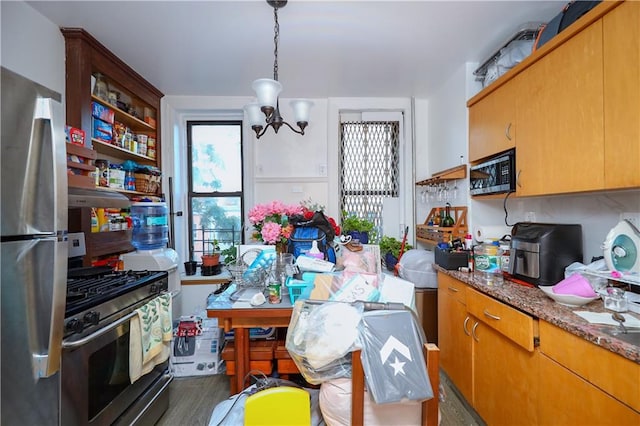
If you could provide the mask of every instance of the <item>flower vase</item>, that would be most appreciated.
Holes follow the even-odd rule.
[[[277,254],[287,253],[287,243],[279,242],[275,244],[275,248],[276,254]]]

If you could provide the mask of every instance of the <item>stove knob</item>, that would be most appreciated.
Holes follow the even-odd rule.
[[[65,325],[65,331],[69,332],[80,333],[82,332],[84,326],[83,321],[80,320],[75,318],[71,318]]]
[[[152,294],[159,293],[160,291],[160,286],[159,286],[155,284],[151,284],[150,289],[150,293]]]
[[[89,311],[84,315],[83,320],[86,324],[98,325],[99,321],[99,313],[94,311]]]

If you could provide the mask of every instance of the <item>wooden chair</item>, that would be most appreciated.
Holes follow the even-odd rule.
[[[422,402],[422,425],[437,426],[439,414],[439,348],[434,344],[428,343],[424,345],[424,351],[428,375],[433,391],[434,396],[430,399]],[[360,357],[360,350],[352,352],[352,384],[351,425],[362,425],[364,420],[364,403],[365,381],[364,372]]]
[[[250,369],[259,371],[268,376],[273,373],[273,361],[276,344],[276,340],[252,340],[250,343]],[[242,391],[242,389],[237,389],[235,377],[236,373],[235,358],[235,346],[233,341],[228,341],[221,353],[221,357],[226,363],[226,374],[230,379],[230,396],[238,392]]]

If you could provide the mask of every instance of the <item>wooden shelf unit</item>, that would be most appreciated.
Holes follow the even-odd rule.
[[[455,222],[453,227],[431,226],[427,224],[435,218],[438,209],[444,210],[445,206],[432,208],[424,223],[416,225],[416,239],[421,242],[435,247],[439,242],[448,242],[450,238],[454,239],[458,238],[463,239],[468,232],[467,217],[467,206],[452,206],[450,209]]]
[[[98,154],[111,162],[121,162],[132,160],[139,164],[161,168],[161,113],[160,100],[165,95],[156,88],[83,29],[79,28],[60,28],[65,40],[66,91],[66,124],[84,130],[87,136],[92,142],[96,159]],[[74,232],[84,232],[86,240],[86,255],[84,259],[84,266],[90,266],[92,261],[102,256],[114,255],[135,250],[131,244],[131,230],[91,233],[91,207],[69,208],[69,231]],[[155,139],[156,158],[141,155],[92,138],[93,132],[92,102],[96,102],[114,111],[115,120],[129,127],[134,134],[144,134]],[[91,79],[96,73],[101,73],[110,90],[118,91],[133,107],[136,112],[142,110],[141,116],[149,114],[151,124],[97,97],[92,95]],[[157,195],[133,191],[109,189],[129,196],[148,195]],[[95,188],[95,179],[91,186]]]
[[[423,186],[437,184],[441,182],[460,179],[463,179],[467,177],[467,164],[462,165],[458,166],[438,172],[433,174],[431,178],[423,180],[416,182],[416,185]]]
[[[67,169],[73,171],[73,174],[67,173],[68,182],[68,186],[82,188],[91,188],[95,187],[95,176],[91,175],[97,171],[94,162],[97,157],[96,151],[82,146],[70,143],[66,143],[67,163]],[[82,162],[77,162],[70,160],[70,156],[75,156]]]

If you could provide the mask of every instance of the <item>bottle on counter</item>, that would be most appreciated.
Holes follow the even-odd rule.
[[[500,261],[501,269],[503,273],[509,274],[510,254],[510,242],[501,240],[499,243],[499,246],[502,252]]]
[[[502,273],[500,261],[501,261],[502,251],[499,246],[498,240],[494,242],[488,242],[475,246],[473,250],[474,264],[475,271],[481,273],[491,275],[500,274]]]
[[[465,246],[465,250],[471,250],[472,248],[473,242],[473,238],[471,234],[469,233],[468,232],[465,236],[465,242],[464,240]]]

